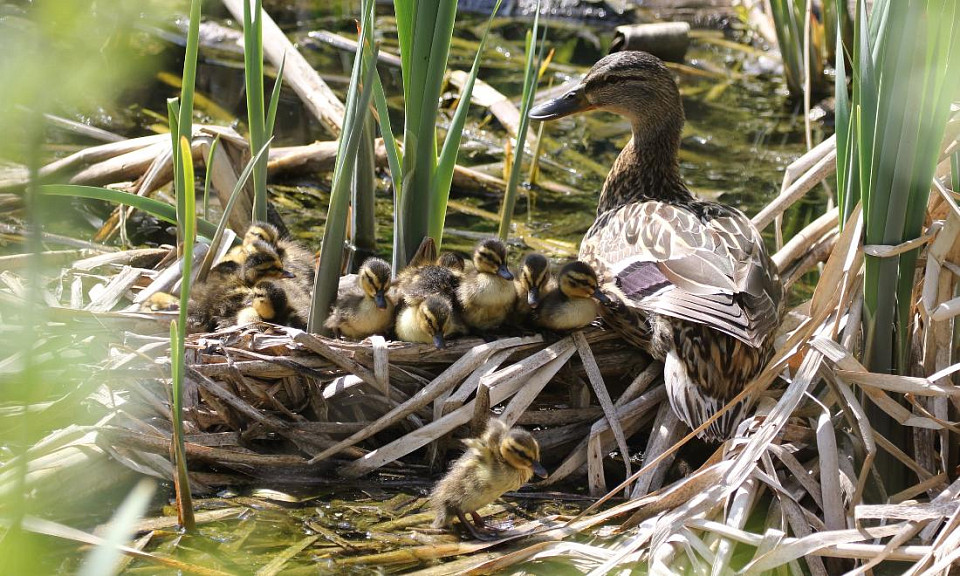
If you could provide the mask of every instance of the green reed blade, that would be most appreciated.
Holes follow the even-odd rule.
[[[331,189],[331,194],[321,247],[320,266],[317,272],[308,328],[312,333],[325,330],[324,323],[336,298],[341,270],[351,185],[356,167],[356,158],[360,144],[364,113],[368,109],[372,95],[376,70],[376,47],[371,50],[372,58],[365,58],[364,42],[361,37],[354,59],[353,71],[346,101],[346,111]],[[372,34],[373,18],[373,0],[364,0],[362,10],[361,33]]]
[[[283,74],[285,65],[286,55],[284,53],[277,74],[269,103],[265,131],[265,138],[272,138],[283,80]]]
[[[177,211],[175,207],[157,200],[118,190],[89,186],[62,184],[41,185],[41,193],[48,196],[62,196],[78,198],[86,198],[126,205],[145,212],[159,219],[172,224],[177,224]],[[198,233],[207,238],[213,238],[216,232],[217,226],[205,220],[198,219],[197,224]]]
[[[495,5],[488,19],[466,81],[461,91],[460,98],[437,161],[437,168],[432,187],[431,195],[430,218],[428,232],[435,240],[439,250],[442,237],[447,206],[454,171],[475,83],[477,78],[484,49],[495,17],[501,5],[501,0],[498,0]]]
[[[184,529],[192,533],[195,529],[195,522],[184,448],[183,415],[182,403],[183,397],[183,379],[185,372],[185,341],[191,280],[191,273],[196,231],[196,214],[194,180],[194,173],[189,139],[181,135],[180,150],[182,159],[191,158],[191,161],[184,161],[182,167],[184,174],[185,186],[183,190],[185,212],[178,214],[178,227],[182,229],[181,235],[183,239],[181,267],[182,273],[180,288],[179,319],[170,330],[176,333],[176,348],[172,350],[172,364],[175,368],[173,386],[173,400],[174,442],[177,448],[176,457],[176,472],[178,480],[176,486],[179,520]]]
[[[264,111],[262,30],[262,0],[257,0],[244,1],[243,27],[244,45],[244,70],[250,141],[250,150],[260,150],[266,139],[266,131]],[[254,184],[253,219],[266,221],[267,217],[266,164],[264,159],[254,167]]]
[[[510,226],[515,208],[517,192],[521,172],[522,160],[526,145],[526,135],[529,123],[528,113],[533,101],[536,89],[538,67],[536,63],[538,29],[539,25],[540,1],[538,0],[532,29],[527,33],[525,69],[523,90],[521,99],[520,122],[518,130],[515,156],[500,211],[500,221],[498,229],[498,236],[505,241],[509,235]]]
[[[212,167],[216,151],[219,145],[220,139],[219,133],[214,139],[210,146],[206,160],[205,167],[205,177],[202,210],[202,218],[209,221],[209,199],[211,187],[211,181],[213,172]]]

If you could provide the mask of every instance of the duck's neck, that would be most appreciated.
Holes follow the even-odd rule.
[[[694,198],[684,184],[679,173],[678,156],[683,116],[671,125],[662,127],[659,133],[651,132],[646,128],[635,124],[633,128],[633,136],[617,158],[604,183],[598,206],[598,215],[631,202],[644,200],[679,201],[688,201]]]

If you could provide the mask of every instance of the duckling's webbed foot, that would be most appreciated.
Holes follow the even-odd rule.
[[[471,535],[475,539],[485,541],[497,540],[497,536],[488,530],[481,518],[480,522],[481,526],[475,526],[473,523],[469,522],[461,511],[457,511],[457,516],[461,524]],[[477,513],[473,512],[472,516]]]
[[[478,529],[482,530],[489,533],[496,533],[504,531],[500,528],[495,526],[487,525],[483,517],[476,511],[472,511],[469,513],[474,520],[474,523]]]

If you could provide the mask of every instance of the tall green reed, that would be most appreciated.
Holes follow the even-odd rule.
[[[535,96],[540,65],[544,58],[546,42],[541,41],[539,51],[537,41],[539,25],[540,7],[540,1],[538,0],[532,29],[527,31],[526,44],[526,56],[524,74],[524,80],[521,101],[520,118],[513,162],[500,211],[500,221],[498,229],[498,236],[505,241],[509,235],[511,223],[515,207],[517,192],[520,181],[522,163],[526,144],[526,137],[529,125],[529,119],[528,114]]]
[[[391,168],[397,201],[395,207],[398,220],[394,238],[394,267],[399,268],[412,257],[423,238],[429,234],[440,247],[452,178],[467,113],[480,62],[492,21],[501,4],[498,0],[489,19],[455,113],[439,154],[437,133],[438,103],[446,69],[457,6],[457,0],[394,0],[397,24],[404,98],[404,123],[403,154],[397,149],[387,151],[398,160],[398,173]],[[385,114],[377,108],[382,123]]]
[[[372,96],[376,74],[376,47],[373,42],[374,0],[363,0],[360,27],[361,37],[356,51],[345,103],[345,114],[333,176],[330,199],[321,247],[320,261],[321,265],[316,275],[308,328],[312,333],[325,331],[324,323],[336,298],[343,261],[351,186],[354,180],[364,121]]]
[[[285,60],[281,62],[268,107],[265,111],[264,83],[263,78],[262,6],[262,0],[250,0],[244,2],[243,23],[244,49],[244,67],[251,156],[266,146],[273,132],[281,87]],[[252,219],[264,221],[267,219],[267,155],[263,155],[255,165],[253,174],[254,196]]]
[[[847,70],[838,45],[836,87],[837,179],[841,226],[858,203],[862,203],[864,223],[863,243],[877,245],[898,245],[920,235],[951,104],[960,89],[960,31],[955,30],[960,8],[955,0],[876,0],[868,22],[865,5],[860,0],[855,24],[852,61],[852,95],[847,95]],[[865,365],[874,372],[908,374],[909,368],[914,280],[919,249],[891,257],[864,256],[863,355]],[[904,451],[910,445],[908,430],[871,403],[867,413],[874,430]],[[887,451],[879,452],[876,467],[890,492],[906,487],[908,470]]]
[[[952,101],[960,94],[960,32],[956,26],[960,8],[954,0],[876,1],[868,23],[862,0],[858,5],[852,60],[852,97],[847,95],[846,83],[847,73],[842,60],[838,58],[836,84],[837,94],[838,196],[844,221],[858,201],[864,204],[864,243],[894,245],[919,237]],[[865,360],[870,369],[882,372],[905,371],[909,353],[911,296],[918,250],[885,259],[866,255],[864,292]]]
[[[811,28],[809,63],[810,71],[811,93],[824,93],[826,86],[823,70],[827,62],[826,55],[822,48],[826,44],[825,35],[834,29],[831,25],[829,29],[816,23],[808,22],[806,16],[807,0],[770,0],[770,8],[784,69],[784,75],[791,95],[798,97],[805,93],[806,70],[808,63],[804,48],[805,44],[804,32],[807,25]],[[836,0],[827,0],[825,4],[836,5]]]

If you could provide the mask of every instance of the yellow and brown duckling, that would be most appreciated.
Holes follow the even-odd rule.
[[[394,322],[395,304],[390,294],[392,270],[388,263],[378,258],[371,258],[365,261],[357,275],[357,284],[340,295],[332,312],[325,325],[337,335],[356,340],[361,340],[375,334],[384,334],[389,331]]]
[[[233,261],[241,265],[248,256],[260,250],[263,245],[271,246],[280,257],[283,262],[285,268],[295,274],[298,283],[303,289],[308,291],[312,289],[315,275],[315,255],[300,243],[289,238],[282,237],[277,227],[267,222],[259,221],[254,221],[250,225],[244,235],[242,244],[231,249],[221,263]]]
[[[517,323],[523,323],[529,318],[533,310],[537,308],[545,295],[550,281],[549,263],[546,257],[538,253],[530,253],[525,256],[521,262],[519,272],[514,281],[514,286],[516,293],[516,299],[514,311]]]
[[[464,258],[460,254],[453,252],[443,252],[437,259],[437,265],[448,269],[456,273],[464,274],[466,266]]]
[[[467,531],[475,538],[484,540],[492,538],[491,529],[485,525],[477,510],[491,503],[506,492],[517,490],[535,475],[546,478],[547,472],[540,463],[539,445],[530,433],[520,428],[510,428],[499,419],[491,418],[483,435],[479,438],[464,440],[469,450],[454,462],[446,476],[437,483],[430,496],[430,505],[436,515],[433,525],[437,528],[448,527],[456,517]],[[464,513],[469,513],[476,523],[472,525],[465,517]]]
[[[513,275],[507,267],[507,248],[499,239],[487,239],[478,244],[473,256],[474,269],[464,274],[457,291],[457,298],[463,311],[463,318],[468,327],[477,332],[485,333],[500,327],[513,311],[516,293],[513,283]]]
[[[598,302],[607,303],[611,301],[602,291],[596,274],[590,266],[580,261],[574,261],[564,266],[558,275],[556,288],[545,296],[537,309],[533,311],[534,323],[539,327],[558,332],[567,332],[584,328],[596,319],[601,311]]]
[[[295,283],[282,280],[263,280],[256,284],[245,302],[245,306],[237,314],[235,323],[239,325],[254,322],[264,321],[301,329],[305,329],[310,304],[309,299],[299,288]]]
[[[531,119],[550,120],[594,108],[623,115],[632,124],[632,137],[615,162],[600,193],[596,220],[582,240],[579,257],[594,268],[607,288],[619,297],[600,310],[604,320],[624,337],[664,361],[664,374],[670,404],[680,419],[693,429],[717,412],[763,369],[773,353],[773,336],[779,324],[783,307],[783,290],[778,271],[767,252],[759,231],[740,210],[695,197],[684,183],[677,164],[684,114],[679,91],[672,75],[659,59],[647,53],[627,51],[608,55],[596,63],[577,86],[560,97],[537,106],[530,113]],[[729,437],[752,403],[749,399],[730,410],[701,434],[710,441]]]
[[[156,292],[140,303],[139,309],[143,312],[160,312],[175,311],[179,309],[179,297],[165,292]]]
[[[421,343],[432,343],[438,349],[444,348],[448,338],[464,334],[466,329],[459,318],[459,314],[453,301],[446,295],[434,294],[426,297],[417,304],[405,304],[401,309],[396,319],[395,331],[399,340],[408,342]]]
[[[263,242],[257,242],[257,251],[248,255],[244,262],[238,265],[234,262],[225,262],[223,268],[217,267],[222,272],[215,275],[211,274],[205,282],[197,284],[191,291],[190,312],[191,324],[201,330],[209,331],[234,323],[237,313],[244,307],[253,287],[262,280],[285,278],[295,278],[294,274],[283,267],[283,263],[277,252]],[[227,268],[232,271],[235,266],[239,266],[239,271],[228,273]]]

